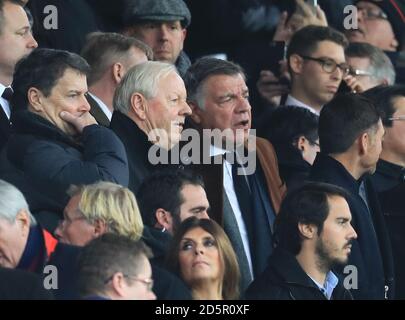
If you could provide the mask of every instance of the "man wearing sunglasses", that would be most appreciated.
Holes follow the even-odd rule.
[[[285,105],[294,105],[306,108],[318,115],[323,105],[330,101],[334,96],[338,89],[342,79],[349,75],[350,69],[347,63],[346,64],[344,51],[348,44],[346,37],[341,33],[329,27],[311,26],[307,26],[298,31],[294,34],[288,47],[287,56],[288,67],[291,75],[291,92],[287,98]]]
[[[362,0],[360,1],[356,1],[357,13],[357,20],[358,28],[348,30],[346,34],[350,42],[367,42],[385,51],[400,51],[403,43],[405,32],[405,0]]]

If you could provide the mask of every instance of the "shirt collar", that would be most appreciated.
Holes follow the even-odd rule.
[[[315,114],[319,115],[319,112],[312,107],[308,105],[307,105],[299,100],[295,98],[291,95],[289,94],[286,100],[285,105],[288,106],[296,106],[301,107],[307,109]]]
[[[106,104],[100,99],[95,95],[89,92],[87,93],[97,102],[104,113],[111,122],[112,114],[112,113]]]
[[[326,276],[325,281],[323,285],[319,284],[318,282],[308,275],[311,279],[317,286],[319,289],[325,296],[328,300],[330,300],[332,296],[333,291],[336,287],[338,283],[338,279],[336,275],[331,271],[329,271]]]
[[[228,152],[228,151],[224,149],[217,146],[211,144],[210,147],[210,156],[213,157],[220,155],[223,155]]]

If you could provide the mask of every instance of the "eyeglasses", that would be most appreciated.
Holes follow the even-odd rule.
[[[148,291],[152,291],[154,283],[154,280],[151,278],[142,278],[125,274],[123,274],[123,277],[126,278],[130,279],[134,281],[138,281],[144,284],[145,284],[146,287]],[[111,276],[104,281],[104,284],[106,284],[112,280],[115,274]]]
[[[350,75],[355,76],[371,76],[374,75],[370,72],[364,70],[356,69],[352,69],[351,67],[350,74]]]
[[[302,58],[306,60],[310,60],[318,62],[322,67],[323,70],[328,73],[332,73],[338,68],[342,71],[343,77],[347,76],[350,72],[351,70],[350,66],[346,63],[337,64],[333,59],[325,58],[317,58],[306,56],[301,56]]]
[[[388,16],[382,11],[380,10],[376,10],[368,8],[361,8],[357,7],[358,11],[362,11],[364,19],[373,20],[379,19],[384,20],[388,20]]]
[[[388,120],[392,121],[397,120],[401,121],[405,121],[405,114],[404,116],[392,117],[388,118]]]

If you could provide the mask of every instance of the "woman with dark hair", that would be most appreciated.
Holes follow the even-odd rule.
[[[191,217],[183,221],[175,234],[168,253],[167,259],[167,263],[170,269],[181,277],[190,288],[192,292],[193,299],[198,300],[202,299],[207,300],[230,300],[239,298],[239,288],[240,274],[238,265],[236,255],[228,238],[224,231],[215,221],[208,219],[198,219],[195,217]]]

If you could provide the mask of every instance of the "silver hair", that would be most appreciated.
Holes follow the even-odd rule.
[[[394,85],[395,83],[396,74],[393,65],[391,61],[385,53],[381,50],[379,50],[380,52],[374,56],[370,57],[370,72],[375,75],[375,78],[381,81],[385,79],[387,80],[387,85]]]
[[[147,99],[151,99],[157,95],[159,80],[174,72],[179,73],[174,65],[168,63],[153,61],[149,61],[133,67],[128,71],[116,89],[113,102],[114,110],[118,110],[124,114],[128,114],[131,104],[131,98],[134,93],[140,93]]]
[[[30,212],[28,204],[24,196],[16,187],[9,183],[3,180],[0,180],[0,218],[9,222],[14,223],[16,219],[17,215],[21,210],[25,210],[29,214],[31,222],[31,225],[35,225],[36,221]]]
[[[378,82],[382,82],[383,80],[387,80],[387,85],[394,85],[396,76],[394,67],[389,57],[380,49],[370,44],[366,43],[351,43],[346,50],[346,56],[350,57],[354,57],[367,58],[370,60],[370,65],[367,71],[368,71],[372,74],[374,79]]]

